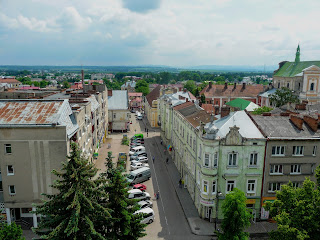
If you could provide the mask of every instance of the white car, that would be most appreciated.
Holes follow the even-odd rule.
[[[153,206],[153,205],[152,201],[148,200],[144,200],[146,201],[139,201],[138,204],[139,204],[141,209],[149,207],[150,208],[154,207]]]
[[[141,162],[134,160],[130,162],[132,163],[131,164],[130,167],[131,171],[144,167],[144,164]]]
[[[146,192],[142,192],[141,190],[137,189],[131,189],[133,190],[129,190],[128,193],[129,194],[128,197],[130,199],[147,200],[150,200],[151,199],[150,194]]]
[[[136,111],[135,114],[135,116],[137,116],[139,112],[140,111]]]
[[[151,224],[154,220],[155,217],[154,212],[151,208],[146,208],[139,210],[134,213],[135,214],[143,214],[143,220],[142,218],[141,223],[147,224],[145,223],[147,223]]]
[[[141,156],[137,158],[136,161],[138,161],[142,163],[147,163],[148,162],[148,158],[145,156]]]

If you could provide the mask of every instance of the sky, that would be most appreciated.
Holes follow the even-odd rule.
[[[301,60],[320,60],[320,35],[319,18],[320,0],[197,0],[0,0],[0,65],[96,65],[100,66],[139,65],[191,66],[206,65],[275,65],[284,60],[294,61],[296,49],[299,42],[301,49]]]

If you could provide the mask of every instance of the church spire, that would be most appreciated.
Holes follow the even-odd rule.
[[[300,62],[300,48],[299,43],[297,48],[295,62],[296,63]]]

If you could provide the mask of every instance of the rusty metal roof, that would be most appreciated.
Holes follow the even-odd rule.
[[[30,126],[35,125],[39,127],[42,126],[55,125],[66,126],[68,136],[72,135],[79,128],[75,120],[70,106],[68,100],[18,100],[0,100],[0,127],[7,127]]]

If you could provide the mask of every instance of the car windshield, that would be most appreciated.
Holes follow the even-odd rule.
[[[136,177],[135,176],[130,174],[130,176],[129,174],[127,178],[132,180]]]

